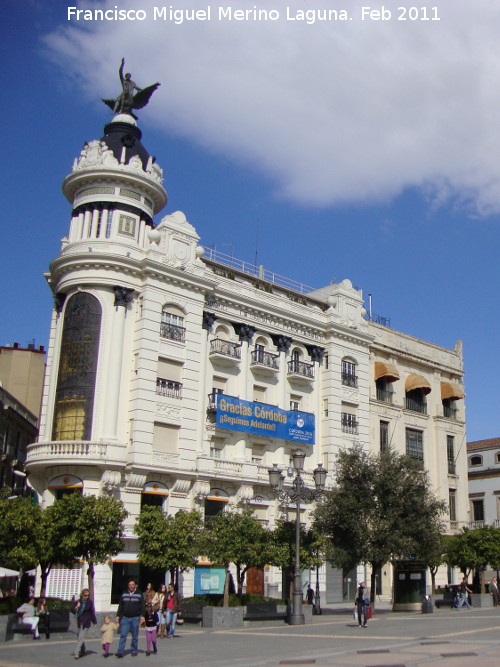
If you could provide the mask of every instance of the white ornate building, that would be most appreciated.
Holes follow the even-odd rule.
[[[55,299],[38,443],[29,446],[27,466],[31,482],[46,505],[71,489],[80,488],[84,494],[112,494],[121,499],[129,513],[125,551],[97,570],[97,609],[109,609],[128,574],[151,578],[155,573],[139,572],[134,524],[143,504],[159,504],[169,513],[196,507],[211,515],[228,503],[253,505],[259,519],[271,528],[281,510],[269,490],[267,468],[275,462],[286,467],[297,445],[306,453],[305,481],[312,486],[312,471],[320,460],[331,471],[339,448],[358,442],[373,452],[390,445],[423,461],[438,495],[450,503],[450,531],[467,522],[467,478],[462,350],[460,344],[450,351],[367,320],[361,293],[347,280],[315,290],[202,247],[195,229],[180,211],[167,215],[155,226],[152,218],[167,204],[161,169],[141,144],[141,133],[132,117],[122,113],[106,126],[103,138],[86,144],[62,188],[72,207],[70,229],[46,277]],[[70,595],[81,585],[84,567],[69,571],[55,568],[49,583],[49,594]],[[341,575],[327,567],[320,580],[328,602],[352,594]],[[203,564],[183,578],[184,594],[205,589],[209,565]],[[262,582],[257,575],[248,585],[277,595],[281,586],[280,573],[266,568]],[[388,571],[380,579],[381,591],[390,596],[391,584]],[[309,506],[300,511],[307,522]]]

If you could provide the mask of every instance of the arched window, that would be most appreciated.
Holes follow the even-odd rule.
[[[63,475],[52,479],[47,488],[53,493],[55,500],[60,500],[62,497],[71,493],[77,493],[81,495],[83,492],[83,483],[81,479],[72,475]]]
[[[55,402],[52,439],[57,441],[72,440],[91,440],[93,409],[101,324],[101,305],[95,297],[85,292],[80,292],[71,297],[67,302],[64,318]]]
[[[161,482],[152,481],[147,483],[143,488],[141,495],[141,512],[144,507],[159,507],[162,511],[166,511],[166,502],[169,495],[167,487]]]
[[[174,340],[178,342],[185,342],[184,312],[179,307],[172,305],[167,305],[162,308],[160,331],[160,336],[167,339]]]
[[[469,458],[469,466],[481,466],[483,463],[483,457],[479,455],[474,455]]]

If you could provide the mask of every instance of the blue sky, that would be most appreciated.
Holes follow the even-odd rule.
[[[416,6],[404,0],[383,3],[393,13],[390,21],[360,20],[361,1],[349,0],[334,6],[348,9],[351,20],[309,23],[285,20],[285,10],[333,7],[332,1],[236,0],[232,7],[276,9],[281,19],[274,21],[153,22],[150,0],[76,3],[58,1],[8,0],[0,8],[2,75],[2,246],[3,288],[0,295],[0,344],[48,344],[52,300],[43,275],[67,231],[71,209],[61,193],[61,183],[86,140],[99,138],[110,114],[99,98],[116,96],[119,86],[117,71],[122,56],[138,85],[163,84],[140,115],[143,143],[163,167],[169,202],[163,213],[182,210],[201,236],[201,243],[244,260],[258,263],[277,273],[315,287],[347,278],[373,298],[373,311],[389,318],[393,328],[446,347],[464,340],[468,441],[498,436],[497,403],[500,372],[498,294],[498,265],[500,197],[500,10],[490,1],[434,0],[441,21],[397,21],[398,7]],[[149,14],[146,21],[68,22],[67,6],[82,8],[141,8]],[[180,0],[175,8],[207,8],[201,0]],[[229,3],[211,4],[213,12]]]

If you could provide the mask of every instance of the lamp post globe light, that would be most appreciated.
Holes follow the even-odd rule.
[[[302,609],[302,580],[300,562],[300,500],[309,501],[315,499],[324,491],[327,472],[320,462],[313,473],[316,490],[311,490],[306,487],[301,475],[304,465],[305,453],[298,449],[292,455],[293,468],[289,473],[290,477],[295,474],[291,488],[285,489],[284,484],[285,477],[276,463],[268,470],[270,485],[276,498],[283,501],[289,500],[296,503],[295,550],[294,583],[292,612],[288,619],[289,625],[301,625],[305,623],[305,619]]]

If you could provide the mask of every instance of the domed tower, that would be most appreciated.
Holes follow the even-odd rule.
[[[142,134],[132,113],[119,113],[105,126],[102,138],[88,142],[74,162],[72,172],[63,181],[63,192],[73,208],[68,236],[63,239],[60,254],[51,264],[47,279],[54,295],[54,307],[41,418],[39,442],[30,447],[27,463],[31,482],[46,503],[70,489],[85,484],[87,492],[97,493],[119,487],[132,437],[130,431],[130,407],[134,386],[135,347],[144,279],[141,267],[153,250],[157,250],[160,233],[154,229],[153,216],[165,206],[167,198],[161,169],[141,142]]]

